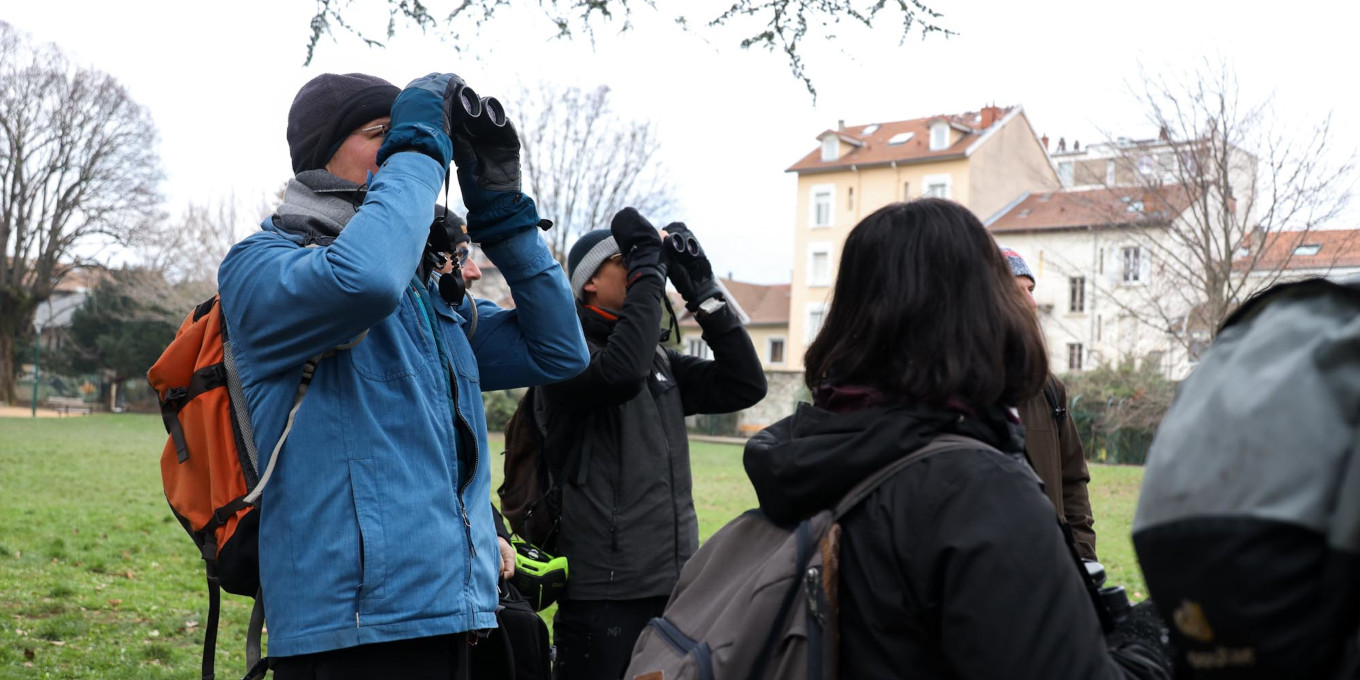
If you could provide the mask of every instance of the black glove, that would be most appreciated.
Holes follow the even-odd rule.
[[[667,257],[674,266],[669,267],[668,274],[671,281],[686,302],[686,308],[692,312],[696,312],[702,302],[714,297],[723,298],[722,293],[715,280],[710,262],[696,238],[684,223],[673,222],[664,229],[668,234],[665,251]]]
[[[645,276],[655,274],[664,281],[666,274],[666,266],[662,259],[662,241],[656,228],[652,225],[632,207],[627,207],[616,214],[611,223],[611,232],[623,256],[629,272],[628,281],[630,285],[635,281]]]
[[[472,240],[486,245],[510,236],[517,232],[539,226],[539,216],[532,200],[521,192],[520,143],[516,129],[506,116],[501,104],[493,98],[480,98],[466,85],[445,91],[445,109],[449,116],[453,149],[452,156],[457,168],[458,183],[467,209],[468,233]]]

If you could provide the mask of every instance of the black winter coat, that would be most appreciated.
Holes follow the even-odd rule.
[[[757,435],[746,446],[745,467],[755,486],[762,510],[776,522],[791,522],[831,506],[858,481],[879,468],[927,444],[938,434],[955,433],[979,439],[1008,453],[1004,456],[985,449],[946,451],[908,466],[843,518],[840,591],[840,678],[1063,680],[1169,677],[1149,649],[1133,642],[1109,649],[1093,606],[1038,479],[1022,458],[1023,439],[1000,411],[991,418],[920,406],[871,407],[840,414],[803,404],[795,414]]]
[[[685,416],[696,413],[724,413],[750,407],[765,396],[766,380],[753,344],[737,318],[726,308],[698,319],[715,360],[684,355],[658,346],[664,280],[652,275],[631,283],[618,316],[581,306],[579,316],[592,353],[589,367],[575,378],[543,388],[547,415],[545,451],[580,451],[576,469],[566,469],[557,550],[568,558],[570,573],[565,598],[577,600],[620,600],[669,595],[678,579],[681,567],[698,548],[698,528],[694,506]]]

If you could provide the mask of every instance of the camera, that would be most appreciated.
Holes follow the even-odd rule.
[[[1083,565],[1091,581],[1095,585],[1099,598],[1099,605],[1108,613],[1111,623],[1116,626],[1128,617],[1132,607],[1126,592],[1123,586],[1106,586],[1107,576],[1105,569],[1099,562],[1084,560]]]

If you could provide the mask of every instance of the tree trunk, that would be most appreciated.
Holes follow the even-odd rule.
[[[32,316],[35,306],[25,301],[24,296],[0,291],[0,321],[0,404],[14,404],[16,399],[18,363],[15,356],[17,340],[32,330]]]

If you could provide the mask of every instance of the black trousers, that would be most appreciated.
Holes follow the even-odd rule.
[[[465,665],[467,657],[467,634],[455,634],[364,645],[319,653],[278,658],[274,660],[273,680],[375,680],[385,678],[400,678],[404,680],[461,680],[468,677]]]
[[[663,613],[668,597],[662,596],[633,600],[609,601],[585,601],[573,600],[560,602],[553,624],[556,659],[553,680],[612,680],[621,678],[628,664],[634,644],[647,622]]]

